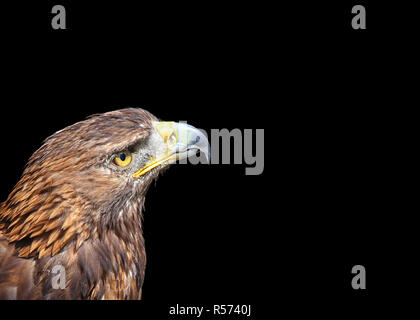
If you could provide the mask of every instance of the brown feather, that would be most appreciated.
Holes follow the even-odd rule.
[[[30,158],[20,180],[4,202],[0,206],[0,299],[141,299],[146,260],[142,227],[142,212],[145,194],[150,183],[160,172],[155,168],[134,187],[128,184],[121,172],[106,167],[107,161],[112,154],[138,144],[147,139],[156,118],[146,111],[139,109],[124,109],[90,117],[86,120],[68,127],[52,135]],[[63,266],[67,276],[65,289],[54,289],[52,283],[54,266]]]

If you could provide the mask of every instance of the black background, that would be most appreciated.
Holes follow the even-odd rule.
[[[243,303],[254,305],[258,319],[271,308],[278,312],[295,304],[316,305],[316,309],[344,303],[344,310],[357,310],[373,303],[375,296],[386,295],[391,286],[387,276],[403,255],[395,241],[401,226],[395,216],[404,212],[397,194],[405,185],[398,181],[406,168],[396,165],[402,156],[399,135],[412,127],[403,125],[410,117],[401,110],[409,103],[410,81],[402,90],[398,86],[407,79],[403,74],[410,54],[409,19],[401,19],[410,10],[403,5],[398,7],[367,2],[271,4],[247,3],[147,3],[122,1],[111,3],[98,2],[46,2],[42,4],[22,4],[2,7],[2,114],[0,130],[3,154],[0,160],[2,169],[1,198],[5,199],[18,179],[27,160],[47,136],[91,114],[127,107],[142,107],[164,120],[185,121],[202,129],[265,128],[265,169],[261,176],[245,176],[245,165],[174,166],[161,177],[147,195],[144,226],[148,258],[143,303],[123,305],[120,309],[165,316],[170,305],[181,304]],[[351,289],[351,268],[358,263],[367,268],[367,291]],[[64,4],[67,12],[67,30],[54,30],[50,27],[53,4]],[[367,30],[352,30],[351,25],[351,7],[363,3],[367,11]],[[98,310],[115,310],[112,305],[82,305]]]

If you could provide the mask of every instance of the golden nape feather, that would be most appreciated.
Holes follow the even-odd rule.
[[[150,184],[158,175],[160,171],[179,159],[194,156],[199,149],[202,155],[208,155],[208,141],[199,130],[188,125],[172,122],[161,122],[146,110],[129,108],[95,115],[55,133],[45,140],[44,144],[31,156],[20,179],[8,197],[0,206],[0,299],[141,299],[146,262],[145,248],[142,227],[142,213],[146,193]]]

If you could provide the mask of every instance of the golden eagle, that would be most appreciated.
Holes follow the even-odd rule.
[[[141,299],[146,261],[144,240],[142,232],[142,213],[147,189],[162,169],[177,161],[195,155],[199,150],[208,156],[208,141],[201,131],[187,124],[171,122],[159,122],[157,118],[143,109],[129,108],[91,116],[85,120],[69,126],[47,138],[42,146],[31,156],[20,179],[6,200],[0,206],[0,299]],[[64,272],[65,283],[53,283],[59,271]]]

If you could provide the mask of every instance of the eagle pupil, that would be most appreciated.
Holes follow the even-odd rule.
[[[123,161],[125,161],[126,157],[126,154],[125,153],[121,153],[120,155],[120,159]]]

